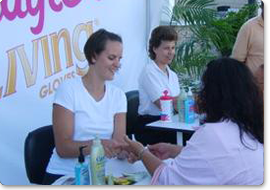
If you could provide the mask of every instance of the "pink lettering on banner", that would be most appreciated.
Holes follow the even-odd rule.
[[[57,4],[56,5],[55,0],[49,0],[49,4],[53,11],[54,10],[56,12],[58,12],[62,10],[63,6],[62,2],[59,2],[59,4]]]
[[[12,21],[17,17],[21,18],[25,18],[28,13],[32,16],[38,16],[38,21],[36,26],[32,27],[30,27],[31,32],[36,35],[40,33],[42,30],[44,25],[45,11],[45,2],[47,2],[48,1],[41,0],[37,0],[37,2],[35,6],[33,6],[32,0],[26,0],[26,9],[24,12],[22,9],[22,0],[14,0],[14,7],[13,9],[8,6],[8,0],[2,0],[2,1],[0,5],[0,23],[4,16],[7,20]],[[63,7],[63,3],[66,7],[72,8],[78,5],[81,1],[82,0],[67,0],[57,1],[58,3],[54,2],[57,0],[49,0],[49,6],[54,12],[58,12],[62,11]]]

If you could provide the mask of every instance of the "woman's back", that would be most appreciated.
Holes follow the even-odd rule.
[[[194,173],[197,173],[198,177],[204,179],[204,175],[209,175],[209,181],[200,184],[232,185],[258,185],[263,183],[263,145],[253,138],[245,133],[243,135],[243,143],[241,142],[239,132],[239,127],[234,123],[230,121],[223,121],[225,122],[213,123],[207,123],[198,130],[192,137],[176,160],[179,164],[183,164],[183,159],[187,156],[191,159],[189,164]]]
[[[243,135],[243,139],[250,148],[245,147],[241,142],[239,135],[239,128],[235,123],[228,121],[213,123],[207,123],[197,130],[177,157],[170,162],[161,166],[155,174],[152,181],[152,184],[159,185],[259,185],[263,183],[263,145],[256,140],[251,138],[245,134]]]

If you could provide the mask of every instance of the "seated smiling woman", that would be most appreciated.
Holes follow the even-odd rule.
[[[164,131],[146,128],[146,124],[156,121],[160,119],[160,98],[165,90],[169,91],[168,95],[173,97],[173,105],[176,110],[177,106],[177,98],[179,94],[180,90],[178,78],[175,72],[172,71],[169,66],[173,59],[175,54],[175,45],[178,39],[178,35],[176,31],[170,26],[158,26],[152,31],[150,40],[149,41],[149,55],[152,61],[148,64],[147,63],[145,67],[140,75],[138,83],[139,83],[139,109],[138,107],[139,119],[138,126],[135,130],[135,138],[143,144],[152,144],[162,142],[176,143],[176,132],[172,131]]]
[[[89,155],[92,142],[96,135],[100,138],[104,147],[106,156],[110,158],[118,154],[124,154],[119,145],[123,143],[123,138],[126,132],[126,116],[127,104],[126,97],[123,91],[112,85],[106,84],[106,81],[113,80],[115,72],[119,69],[123,50],[121,37],[103,29],[101,29],[91,35],[84,47],[84,52],[89,65],[89,69],[85,76],[64,81],[57,90],[53,105],[53,128],[55,143],[56,146],[50,159],[44,179],[44,184],[52,184],[55,180],[64,175],[74,175],[74,169],[79,153],[79,147],[84,146],[88,146],[84,150],[84,155]]]

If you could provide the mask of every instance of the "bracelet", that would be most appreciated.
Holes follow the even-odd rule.
[[[139,160],[142,160],[142,155],[143,157],[144,152],[148,150],[148,147],[147,146],[145,147],[140,151],[139,156]]]

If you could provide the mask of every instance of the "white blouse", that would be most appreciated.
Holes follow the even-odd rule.
[[[139,102],[140,102],[139,106],[138,111],[140,115],[151,115],[155,116],[160,115],[160,111],[157,106],[152,102],[154,102],[160,98],[163,94],[164,90],[168,90],[170,96],[174,97],[179,95],[180,91],[179,83],[178,78],[175,72],[173,72],[167,65],[167,69],[169,76],[160,69],[155,62],[151,61],[150,63],[146,65],[141,74],[139,80]]]

